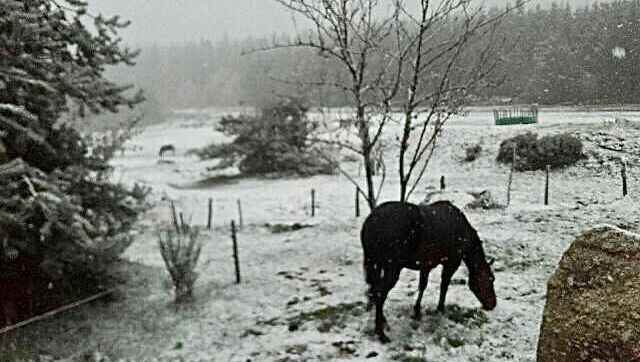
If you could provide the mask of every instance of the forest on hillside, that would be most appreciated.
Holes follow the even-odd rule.
[[[624,0],[607,3],[598,3],[579,9],[553,4],[548,8],[536,7],[518,9],[508,14],[498,31],[506,40],[503,47],[493,55],[501,60],[493,77],[497,85],[474,95],[478,102],[490,103],[506,97],[514,102],[546,104],[620,104],[638,103],[640,96],[640,21],[640,0]],[[348,98],[339,90],[306,86],[303,82],[313,77],[340,77],[335,64],[310,50],[295,48],[287,48],[257,52],[246,52],[288,40],[288,35],[282,34],[262,39],[225,40],[217,42],[204,41],[180,44],[142,46],[137,67],[115,70],[110,74],[114,79],[135,83],[146,90],[148,98],[168,108],[182,108],[220,106],[261,105],[275,97],[293,94],[306,96],[314,105],[345,106]],[[496,13],[501,9],[488,9],[487,14]],[[466,56],[473,57],[473,52],[468,52]]]

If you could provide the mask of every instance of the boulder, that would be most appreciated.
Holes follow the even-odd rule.
[[[468,204],[475,202],[476,200],[472,195],[466,192],[460,191],[445,191],[437,190],[428,192],[425,197],[421,204],[428,204],[439,201],[449,201],[459,208],[462,209],[466,208]]]
[[[472,191],[467,192],[463,191],[442,191],[438,190],[428,192],[421,204],[428,204],[439,201],[449,201],[459,208],[462,209],[488,209],[501,208],[502,206],[495,201],[491,195],[490,191],[486,190],[476,192]]]
[[[474,201],[466,205],[467,208],[476,209],[480,208],[483,209],[491,209],[502,208],[503,206],[497,203],[488,190],[484,190],[479,192],[469,192],[470,195],[474,197]]]
[[[538,345],[537,362],[590,361],[640,361],[640,236],[606,224],[587,231],[577,238],[563,256],[557,269],[548,282],[547,301],[545,306]]]

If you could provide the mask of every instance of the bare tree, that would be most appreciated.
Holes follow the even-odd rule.
[[[471,0],[443,0],[437,3],[426,0],[416,1],[417,11],[409,12],[402,1],[396,1],[400,15],[395,29],[398,40],[395,52],[401,65],[400,89],[407,89],[406,95],[398,97],[396,105],[402,109],[402,120],[403,126],[400,144],[398,171],[400,179],[400,201],[406,201],[414,190],[423,176],[435,149],[438,137],[451,116],[460,112],[470,93],[492,84],[489,79],[499,62],[498,50],[502,50],[505,39],[498,39],[497,30],[502,19],[516,7],[523,6],[524,2],[518,2],[515,7],[508,7],[489,16],[481,7],[471,7]]]
[[[386,124],[399,122],[402,128],[399,145],[400,200],[405,201],[423,176],[436,144],[437,137],[450,116],[458,112],[470,91],[481,85],[496,65],[491,50],[494,43],[485,39],[494,36],[496,27],[509,8],[489,18],[480,7],[472,8],[469,0],[443,0],[437,3],[426,0],[411,0],[408,6],[404,0],[274,0],[298,16],[311,22],[312,28],[283,43],[276,43],[261,50],[289,47],[313,48],[322,57],[337,64],[341,73],[315,80],[306,79],[300,81],[315,87],[334,87],[341,90],[349,97],[354,109],[354,119],[359,141],[358,146],[335,140],[326,141],[362,155],[365,172],[366,190],[362,190],[354,179],[349,177],[366,199],[371,209],[375,207],[385,175],[376,190],[374,182],[376,150]],[[469,49],[476,57],[472,63],[464,56]],[[393,112],[401,108],[401,119],[393,118]],[[417,141],[412,144],[413,134],[417,134]]]
[[[376,144],[380,139],[384,126],[390,120],[392,95],[389,91],[389,84],[381,85],[388,80],[384,73],[397,61],[387,57],[386,53],[380,45],[390,40],[396,26],[399,8],[395,6],[385,9],[386,1],[369,0],[274,0],[294,13],[313,24],[312,30],[300,33],[288,42],[275,44],[264,49],[288,47],[304,47],[316,50],[320,56],[337,64],[341,72],[315,80],[305,80],[306,84],[319,87],[333,87],[342,91],[349,97],[354,109],[353,119],[359,140],[358,145],[335,140],[325,140],[325,142],[353,151],[362,156],[365,173],[366,190],[361,189],[357,181],[344,172],[366,199],[370,208],[375,208],[384,178],[384,167],[382,167],[382,179],[376,190],[373,177],[376,172],[376,154]]]

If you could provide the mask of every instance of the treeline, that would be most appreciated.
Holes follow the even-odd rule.
[[[494,55],[502,59],[495,76],[495,80],[504,80],[496,87],[476,95],[481,102],[492,102],[499,98],[510,98],[515,102],[547,104],[606,104],[639,103],[640,97],[640,0],[627,0],[593,5],[577,9],[553,4],[548,8],[522,8],[508,15],[499,30],[507,39],[504,48]],[[144,46],[137,67],[127,69],[127,73],[115,72],[116,79],[125,79],[146,89],[148,97],[169,108],[181,108],[215,106],[262,105],[280,95],[303,94],[314,103],[330,106],[346,106],[348,101],[339,90],[306,86],[296,81],[340,76],[332,63],[309,50],[290,48],[244,54],[247,50],[258,49],[273,43],[274,38],[237,41],[202,42],[167,46]],[[286,40],[286,35],[280,35],[277,40]],[[499,9],[491,9],[487,13],[496,13]]]
[[[314,99],[323,99],[322,103],[337,104],[337,95],[310,89],[305,87],[304,91],[295,79],[301,79],[306,74],[316,74],[329,71],[324,61],[308,50],[290,48],[264,52],[244,53],[270,43],[272,39],[246,39],[242,41],[222,41],[215,43],[208,41],[167,46],[156,45],[143,47],[135,67],[114,71],[110,74],[115,79],[135,84],[143,88],[148,100],[167,108],[194,108],[216,106],[264,105],[269,103],[280,96],[304,93]]]
[[[600,4],[596,3],[589,7],[573,10],[569,7],[561,7],[554,4],[548,9],[537,8],[530,11],[518,11],[505,20],[503,31],[512,37],[515,44],[511,53],[505,52],[506,56],[502,71],[510,77],[502,86],[495,89],[495,95],[510,96],[522,101],[544,104],[606,104],[639,103],[640,96],[640,0],[627,0]]]

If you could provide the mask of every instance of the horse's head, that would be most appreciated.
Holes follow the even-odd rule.
[[[484,310],[493,310],[497,304],[497,300],[493,285],[495,278],[491,269],[492,260],[488,263],[483,257],[478,263],[469,277],[469,282],[468,284],[470,289],[481,303]]]

